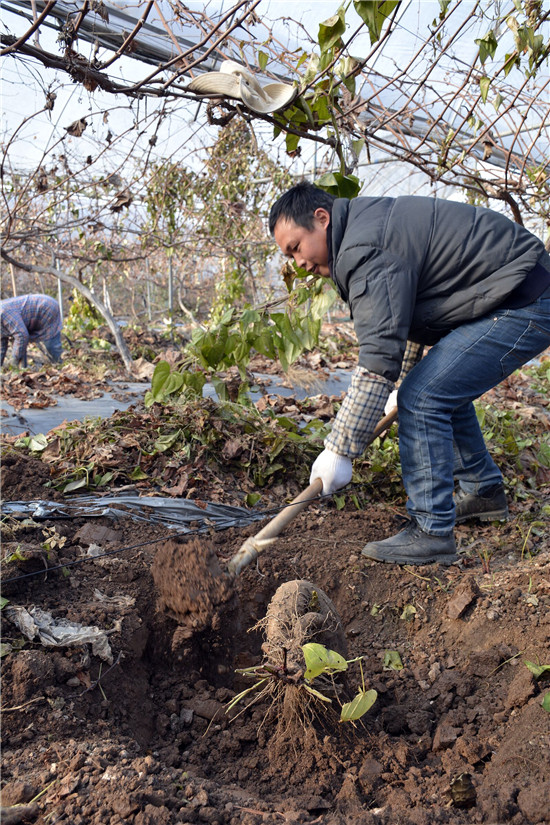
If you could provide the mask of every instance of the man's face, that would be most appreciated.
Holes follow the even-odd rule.
[[[325,276],[329,276],[328,255],[328,249],[326,235],[326,231],[330,221],[330,213],[322,207],[314,212],[314,227],[310,230],[296,224],[293,220],[279,219],[274,229],[274,238],[283,253],[288,257],[293,259],[298,267],[302,268],[313,274],[317,274]]]

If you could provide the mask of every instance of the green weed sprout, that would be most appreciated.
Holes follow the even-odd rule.
[[[526,660],[524,660],[524,664],[533,675],[535,681],[540,681],[544,683],[547,683],[550,676],[550,665],[544,665]],[[542,709],[549,713],[550,713],[550,691],[547,691],[544,695],[541,703]]]
[[[526,660],[525,659],[524,664],[533,675],[536,680],[541,679],[543,677],[550,677],[550,665],[542,665]]]
[[[18,545],[14,552],[10,554],[2,559],[2,563],[7,564],[18,561],[24,562],[28,560],[21,548],[21,545]]]

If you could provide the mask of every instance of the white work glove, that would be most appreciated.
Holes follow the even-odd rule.
[[[318,477],[323,481],[323,493],[327,495],[332,493],[348,484],[351,480],[352,476],[352,461],[348,456],[344,456],[334,452],[326,447],[320,454],[315,461],[312,466],[310,477],[310,484]]]
[[[397,390],[393,390],[390,394],[384,408],[384,415],[386,415],[392,411],[397,405]]]

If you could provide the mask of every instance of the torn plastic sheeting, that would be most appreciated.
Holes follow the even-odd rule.
[[[31,517],[38,519],[58,517],[94,517],[109,516],[114,518],[130,516],[136,520],[161,523],[187,532],[191,530],[205,531],[214,526],[219,530],[237,526],[244,526],[267,517],[265,513],[253,513],[234,506],[212,503],[200,506],[194,501],[183,499],[170,499],[159,497],[144,497],[129,495],[99,497],[89,496],[79,497],[69,502],[56,502],[43,500],[7,502],[2,502],[2,511],[4,515]],[[193,528],[184,529],[192,523]]]
[[[110,664],[114,662],[106,633],[95,626],[84,626],[62,618],[54,619],[50,613],[34,606],[27,608],[14,605],[7,605],[3,611],[3,615],[11,622],[31,641],[38,636],[41,643],[45,646],[68,647],[92,643],[92,653]]]

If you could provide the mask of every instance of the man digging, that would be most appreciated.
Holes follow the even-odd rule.
[[[502,475],[488,453],[472,402],[550,345],[550,257],[541,241],[522,226],[491,210],[460,203],[417,196],[339,199],[304,181],[284,193],[271,208],[269,227],[281,251],[309,273],[331,277],[342,299],[348,302],[359,344],[359,362],[323,450],[312,466],[311,479],[321,478],[325,495],[344,487],[352,478],[352,459],[361,455],[399,377],[401,381],[397,395],[400,457],[410,519],[405,528],[392,537],[365,545],[361,553],[368,558],[391,563],[416,565],[437,562],[447,565],[457,561],[453,524],[469,519],[502,520],[509,516]],[[424,346],[431,347],[421,361]]]

